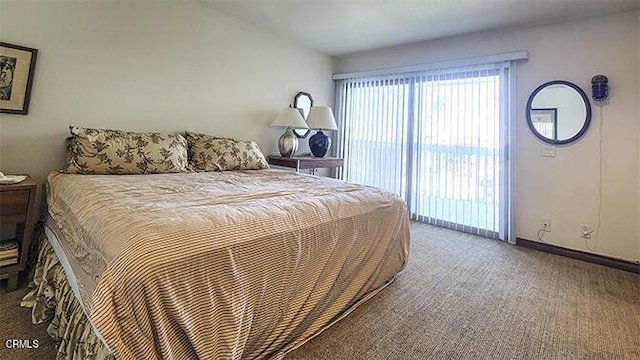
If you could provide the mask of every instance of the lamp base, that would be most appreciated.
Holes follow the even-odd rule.
[[[282,157],[289,157],[293,156],[298,146],[298,139],[294,134],[291,128],[288,127],[284,133],[283,133],[279,139],[278,144],[279,151]]]
[[[317,133],[310,137],[309,142],[309,146],[312,153],[315,157],[324,157],[327,153],[330,147],[331,143],[331,139],[325,134],[320,129]]]

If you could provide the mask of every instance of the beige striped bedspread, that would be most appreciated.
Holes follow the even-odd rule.
[[[409,248],[409,221],[405,204],[397,196],[375,188],[359,186],[332,179],[270,169],[271,170],[145,175],[76,175],[51,173],[48,178],[47,200],[49,214],[61,235],[61,242],[79,284],[81,301],[87,315],[118,359],[209,359],[279,357],[315,334],[362,298],[383,286],[406,266]]]

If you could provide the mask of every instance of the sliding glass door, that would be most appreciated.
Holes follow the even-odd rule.
[[[484,236],[506,239],[508,196],[508,165],[507,161],[509,84],[508,77],[508,64],[490,64],[469,68],[453,69],[378,77],[339,80],[337,91],[337,114],[343,130],[338,147],[345,160],[345,166],[339,176],[347,181],[384,188],[406,199],[413,219]]]
[[[348,181],[383,188],[404,197],[406,196],[407,184],[406,179],[409,136],[409,96],[411,84],[408,79],[390,79],[382,77],[347,84],[344,94],[350,99],[345,104],[344,113],[348,119],[341,134],[343,141],[342,151],[345,162],[341,177]]]

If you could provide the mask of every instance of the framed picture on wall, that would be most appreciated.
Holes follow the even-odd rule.
[[[28,114],[29,102],[37,55],[37,50],[31,48],[0,42],[0,113],[24,114]]]

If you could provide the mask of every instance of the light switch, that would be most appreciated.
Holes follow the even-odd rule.
[[[555,158],[556,156],[556,148],[553,146],[542,146],[541,149],[541,153],[540,153],[542,157],[550,157]]]

